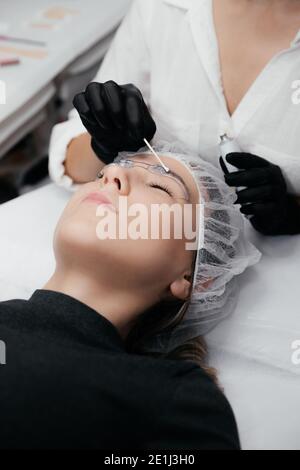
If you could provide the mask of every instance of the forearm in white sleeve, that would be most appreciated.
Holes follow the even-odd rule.
[[[72,191],[75,191],[79,185],[74,183],[71,177],[65,174],[65,168],[64,163],[66,156],[67,148],[72,139],[86,132],[86,131],[75,109],[69,113],[69,120],[54,126],[51,136],[49,150],[49,173],[50,177],[56,184]]]
[[[148,36],[151,13],[152,13],[152,0],[135,0],[119,28],[105,57],[99,71],[93,81],[101,82],[102,83],[112,79],[119,84],[132,83],[139,88],[142,92],[146,102],[149,100],[149,85],[150,81]],[[86,132],[86,130],[81,121],[75,108],[70,111],[67,121],[56,125],[53,129],[50,141],[49,156],[49,174],[52,180],[57,184],[71,190],[75,190],[78,186],[65,172],[64,162],[66,157],[67,148],[72,139]]]

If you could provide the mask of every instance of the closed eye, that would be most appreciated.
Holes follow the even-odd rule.
[[[160,190],[165,192],[171,196],[172,197],[174,196],[172,192],[170,191],[168,187],[158,184],[154,183],[150,183],[149,186],[155,188],[160,189]]]

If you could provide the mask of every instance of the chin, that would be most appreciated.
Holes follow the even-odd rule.
[[[54,238],[54,250],[57,257],[62,258],[66,257],[74,261],[77,259],[86,257],[91,258],[95,257],[95,254],[99,248],[99,244],[104,243],[97,238],[95,227],[91,229],[90,224],[80,222],[79,225],[78,220],[70,218],[69,220],[57,226]]]

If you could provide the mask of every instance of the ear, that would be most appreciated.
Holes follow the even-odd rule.
[[[175,281],[170,285],[169,289],[173,296],[181,300],[188,300],[190,293],[190,292],[192,285],[192,279],[190,275],[186,275],[182,278],[180,278]],[[202,291],[204,291],[208,289],[212,283],[214,279],[215,278],[210,278],[205,281],[205,282],[201,284]]]
[[[181,300],[188,300],[190,294],[191,284],[191,277],[190,275],[186,275],[182,277],[177,279],[178,280],[173,281],[169,288],[169,289],[173,296]]]

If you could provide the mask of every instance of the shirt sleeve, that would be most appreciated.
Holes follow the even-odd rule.
[[[240,442],[236,422],[230,405],[226,398],[221,391],[202,370],[195,370],[180,379],[180,383],[176,390],[173,398],[162,417],[159,417],[159,421],[155,435],[151,441],[147,443],[147,449],[182,450],[240,450]]]
[[[135,0],[132,4],[128,13],[124,19],[115,36],[99,70],[93,81],[102,82],[113,80],[119,84],[132,83],[140,89],[147,103],[149,99],[150,70],[149,49],[147,37],[151,20],[151,8],[152,0]],[[71,190],[75,190],[78,186],[72,180],[65,172],[64,161],[66,157],[67,148],[72,139],[86,132],[86,130],[81,121],[75,108],[73,108],[69,113],[67,121],[56,125],[53,129],[50,141],[49,156],[49,173],[52,180],[57,184]]]

